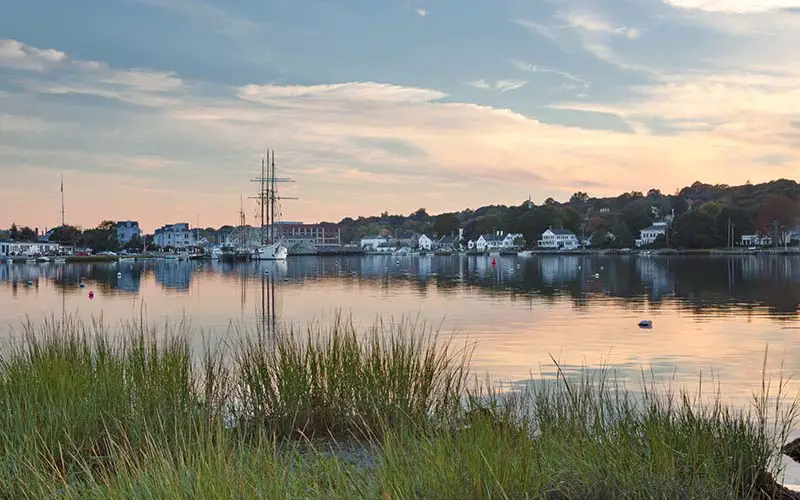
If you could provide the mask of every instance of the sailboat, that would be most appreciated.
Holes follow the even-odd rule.
[[[289,249],[283,244],[281,236],[277,234],[277,230],[275,222],[276,216],[276,202],[280,199],[295,199],[297,198],[277,197],[275,182],[294,182],[287,178],[275,178],[275,156],[273,151],[270,163],[268,150],[266,162],[263,158],[261,176],[253,181],[260,183],[260,189],[257,197],[261,210],[261,244],[254,247],[251,254],[252,260],[282,261],[287,259]]]

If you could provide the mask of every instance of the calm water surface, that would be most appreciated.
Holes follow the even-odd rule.
[[[485,257],[412,257],[368,256],[351,258],[290,258],[287,262],[233,265],[208,262],[149,261],[74,265],[0,265],[0,337],[8,337],[28,317],[37,320],[49,315],[74,314],[86,318],[102,316],[107,323],[132,319],[144,307],[151,322],[177,321],[184,315],[192,320],[199,346],[202,331],[208,336],[225,337],[231,322],[254,330],[261,327],[262,313],[274,310],[276,322],[301,326],[314,319],[325,321],[340,311],[350,313],[357,322],[367,324],[379,317],[417,317],[475,343],[474,370],[500,381],[516,381],[552,374],[551,354],[568,368],[609,366],[624,378],[637,379],[642,368],[681,383],[694,383],[700,374],[717,377],[727,398],[746,404],[760,383],[764,348],[769,345],[769,373],[776,376],[783,360],[785,374],[800,374],[800,257],[607,257],[573,256],[505,257],[495,260]],[[641,319],[652,319],[654,327],[646,331],[637,326]]]

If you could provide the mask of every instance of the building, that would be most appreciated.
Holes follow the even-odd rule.
[[[17,256],[28,256],[51,255],[59,254],[61,250],[60,244],[41,241],[35,242],[0,241],[0,256],[10,257]]]
[[[772,237],[764,235],[754,234],[756,235],[741,235],[741,245],[748,247],[759,247],[770,246],[774,243]]]
[[[301,222],[287,222],[283,223],[276,223],[277,230],[284,239],[289,238],[298,241],[306,241],[309,237],[314,245],[341,245],[341,227],[337,224],[304,224]]]
[[[433,241],[429,237],[424,234],[421,234],[417,242],[417,245],[420,250],[430,251],[433,246]]]
[[[385,236],[375,235],[369,235],[364,237],[360,241],[360,246],[362,250],[376,250],[380,247],[385,247],[389,242],[389,238]]]
[[[652,225],[640,231],[640,238],[635,241],[636,246],[639,247],[651,245],[661,236],[666,236],[667,226],[667,222],[661,220],[660,222],[656,222]]]
[[[460,238],[454,235],[450,235],[441,237],[436,243],[436,249],[444,251],[456,251],[460,250]]]
[[[195,232],[189,229],[189,223],[177,223],[170,225],[166,225],[156,229],[153,242],[156,247],[163,248],[169,247],[179,249],[195,246],[197,244]]]
[[[544,249],[560,249],[573,250],[579,248],[580,244],[575,234],[571,231],[563,229],[553,229],[551,228],[542,233],[542,238],[537,242],[537,246]]]
[[[137,221],[118,221],[116,225],[117,238],[120,244],[123,245],[127,244],[130,240],[136,238],[141,239],[141,231]]]

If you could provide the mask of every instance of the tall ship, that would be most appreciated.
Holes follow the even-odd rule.
[[[295,182],[291,179],[283,177],[276,177],[275,162],[275,151],[270,152],[268,149],[266,159],[262,159],[261,176],[251,181],[259,184],[259,193],[255,198],[259,201],[261,222],[260,233],[260,243],[251,249],[251,259],[256,260],[281,261],[286,259],[288,255],[288,249],[283,243],[283,239],[276,221],[279,215],[278,201],[284,199],[298,199],[289,197],[282,197],[277,195],[277,183]]]

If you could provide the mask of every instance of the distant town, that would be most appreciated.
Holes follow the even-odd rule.
[[[800,186],[796,181],[782,179],[764,184],[733,186],[696,183],[671,195],[666,195],[657,190],[624,193],[614,198],[592,198],[587,193],[576,192],[566,203],[548,199],[538,206],[529,199],[512,206],[496,205],[432,216],[422,207],[407,216],[384,213],[373,217],[346,218],[336,223],[275,222],[272,230],[289,250],[289,255],[314,255],[368,253],[459,253],[480,254],[534,252],[572,252],[595,251],[645,252],[722,249],[744,251],[800,251]],[[182,221],[163,225],[150,234],[144,234],[136,220],[102,221],[96,228],[84,229],[66,224],[41,230],[15,224],[0,233],[0,258],[7,261],[95,256],[113,258],[122,255],[150,254],[170,258],[214,258],[217,247],[234,244],[245,249],[264,240],[263,228],[246,225],[199,228]]]

